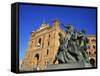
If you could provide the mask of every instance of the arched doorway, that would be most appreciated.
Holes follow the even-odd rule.
[[[93,58],[90,59],[90,63],[94,68],[95,66],[95,59]]]
[[[37,69],[39,61],[39,54],[37,54],[35,55],[36,65],[36,69]]]

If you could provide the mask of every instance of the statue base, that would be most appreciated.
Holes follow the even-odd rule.
[[[65,69],[75,69],[82,68],[86,68],[93,67],[88,63],[84,63],[86,64],[80,63],[68,63],[66,64],[54,64],[48,65],[46,69],[44,70],[52,70]]]

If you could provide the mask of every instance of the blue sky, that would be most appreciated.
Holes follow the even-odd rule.
[[[86,30],[86,34],[89,35],[95,35],[96,33],[96,9],[94,8],[83,8],[67,7],[55,7],[51,6],[51,7],[46,6],[32,5],[26,5],[20,4],[19,9],[19,59],[23,59],[28,46],[28,41],[30,36],[30,32],[34,31],[34,30],[38,29],[41,24],[41,23],[45,21],[47,24],[48,22],[50,26],[52,26],[52,22],[55,18],[59,19],[60,22],[66,24],[73,24],[73,27],[78,30],[84,29]],[[63,29],[64,29],[61,25],[59,26]]]

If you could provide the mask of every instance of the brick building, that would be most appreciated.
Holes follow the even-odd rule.
[[[87,54],[88,54],[90,62],[93,66],[96,64],[96,36],[94,35],[89,35],[87,36],[89,41],[88,46]]]
[[[37,70],[41,69],[41,70],[46,68],[46,65],[49,64],[53,64],[53,62],[55,58],[55,56],[58,50],[59,44],[59,37],[58,33],[60,32],[64,33],[64,31],[59,28],[59,21],[56,19],[55,19],[52,24],[52,27],[49,27],[48,24],[45,23],[41,24],[40,28],[35,31],[36,32],[31,32],[30,38],[29,41],[28,46],[24,59],[22,63],[22,67],[24,70],[28,70],[37,69]]]

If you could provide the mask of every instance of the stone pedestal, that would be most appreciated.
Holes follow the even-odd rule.
[[[88,64],[78,63],[72,63],[68,64],[56,64],[48,65],[46,69],[44,70],[51,70],[64,69],[69,69],[82,68],[91,67],[91,65],[87,63]]]

